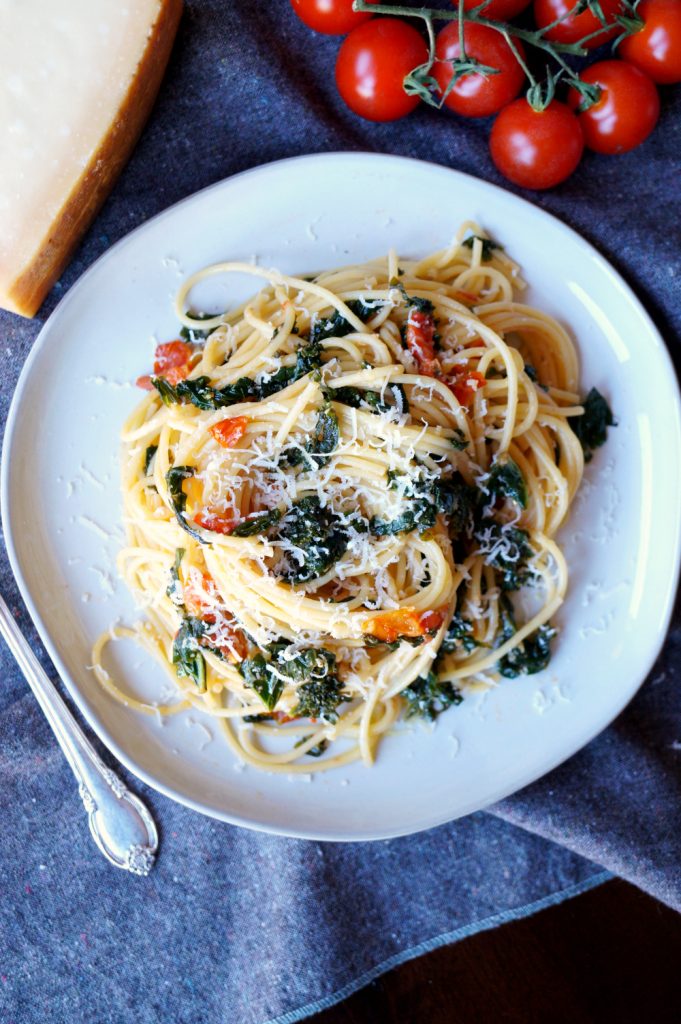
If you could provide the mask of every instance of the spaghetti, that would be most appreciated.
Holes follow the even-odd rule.
[[[450,246],[421,260],[386,258],[302,279],[236,262],[208,267],[186,281],[176,300],[186,340],[160,345],[154,374],[137,382],[151,390],[124,425],[122,482],[128,543],[119,556],[119,571],[147,613],[145,622],[101,636],[94,650],[95,673],[110,694],[141,712],[165,715],[196,706],[219,722],[232,748],[244,762],[273,771],[298,772],[332,768],[361,757],[371,764],[381,737],[402,717],[418,714],[430,719],[461,700],[467,689],[546,667],[554,630],[549,623],[567,592],[567,563],[554,539],[580,483],[585,456],[569,418],[581,416],[577,356],[567,332],[548,315],[515,299],[525,287],[515,263],[474,224],[464,224]],[[103,651],[111,637],[133,637],[164,665],[177,687],[177,698],[157,707],[123,692],[103,667]],[[208,276],[234,272],[265,279],[265,288],[235,311],[201,320],[186,312],[193,286]],[[534,610],[519,624],[521,590],[534,598]]]

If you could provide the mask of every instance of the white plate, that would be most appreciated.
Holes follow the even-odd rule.
[[[296,836],[338,840],[379,838],[414,832],[474,811],[531,782],[579,749],[623,709],[650,669],[665,637],[677,581],[681,512],[679,399],[674,371],[661,338],[629,288],[596,251],[558,220],[499,188],[441,167],[389,156],[333,153],[284,161],[236,176],[191,197],[152,220],[118,243],[85,274],[55,310],[37,340],[20,379],[7,425],[2,471],[2,507],[9,554],[20,588],[45,644],[85,717],[114,754],[146,783],[197,810],[237,824]],[[591,463],[569,524],[561,536],[571,567],[570,593],[556,621],[562,629],[549,670],[538,676],[504,682],[484,697],[469,698],[440,718],[435,729],[420,725],[400,731],[382,743],[377,763],[306,778],[269,775],[238,765],[218,735],[210,741],[200,712],[160,722],[127,710],[101,691],[89,667],[92,642],[114,619],[134,620],[133,602],[115,576],[114,559],[121,537],[117,456],[119,428],[140,394],[125,384],[149,369],[155,341],[176,336],[171,300],[183,276],[215,260],[252,258],[288,272],[307,272],[376,256],[391,247],[414,257],[444,245],[463,219],[476,219],[519,261],[531,286],[530,300],[566,324],[579,343],[584,391],[593,384],[609,397],[619,424]],[[151,694],[167,684],[162,673],[131,644],[114,644],[111,665],[127,684]],[[254,290],[252,281],[213,282],[205,298],[217,308]]]

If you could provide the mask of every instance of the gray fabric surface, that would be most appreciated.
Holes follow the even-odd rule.
[[[681,910],[681,810],[681,704],[676,695],[681,621],[677,614],[662,656],[637,698],[608,730],[560,769],[491,810],[419,836],[372,844],[324,845],[252,834],[201,817],[139,786],[163,829],[159,865],[146,881],[110,869],[94,849],[70,772],[8,652],[2,648],[0,788],[3,827],[0,839],[0,1019],[4,1022],[192,1022],[258,1024],[275,1018],[290,1021],[408,955],[573,892],[607,877],[600,864]],[[0,411],[4,422],[16,378],[40,325],[71,284],[111,243],[168,205],[209,183],[259,163],[299,153],[351,149],[393,152],[436,161],[502,184],[487,158],[487,123],[467,123],[424,110],[395,125],[371,126],[345,110],[335,92],[332,70],[338,41],[310,34],[282,0],[233,3],[222,0],[188,1],[167,79],[148,127],[126,171],[63,279],[33,323],[0,312]],[[664,90],[662,124],[641,151],[611,159],[587,157],[571,181],[546,195],[529,196],[590,238],[633,284],[675,351],[681,332],[678,183],[681,144],[679,89]],[[35,648],[39,646],[4,559],[0,586]]]

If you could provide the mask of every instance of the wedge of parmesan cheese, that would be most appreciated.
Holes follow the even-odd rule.
[[[168,59],[182,9],[181,0],[0,0],[0,279],[0,307],[33,317],[108,193],[133,148],[153,104]]]

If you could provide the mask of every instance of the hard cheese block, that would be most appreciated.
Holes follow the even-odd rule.
[[[28,316],[34,315],[108,193],[133,148],[154,101],[169,55],[183,6],[180,0],[0,0],[0,269],[0,307]]]

